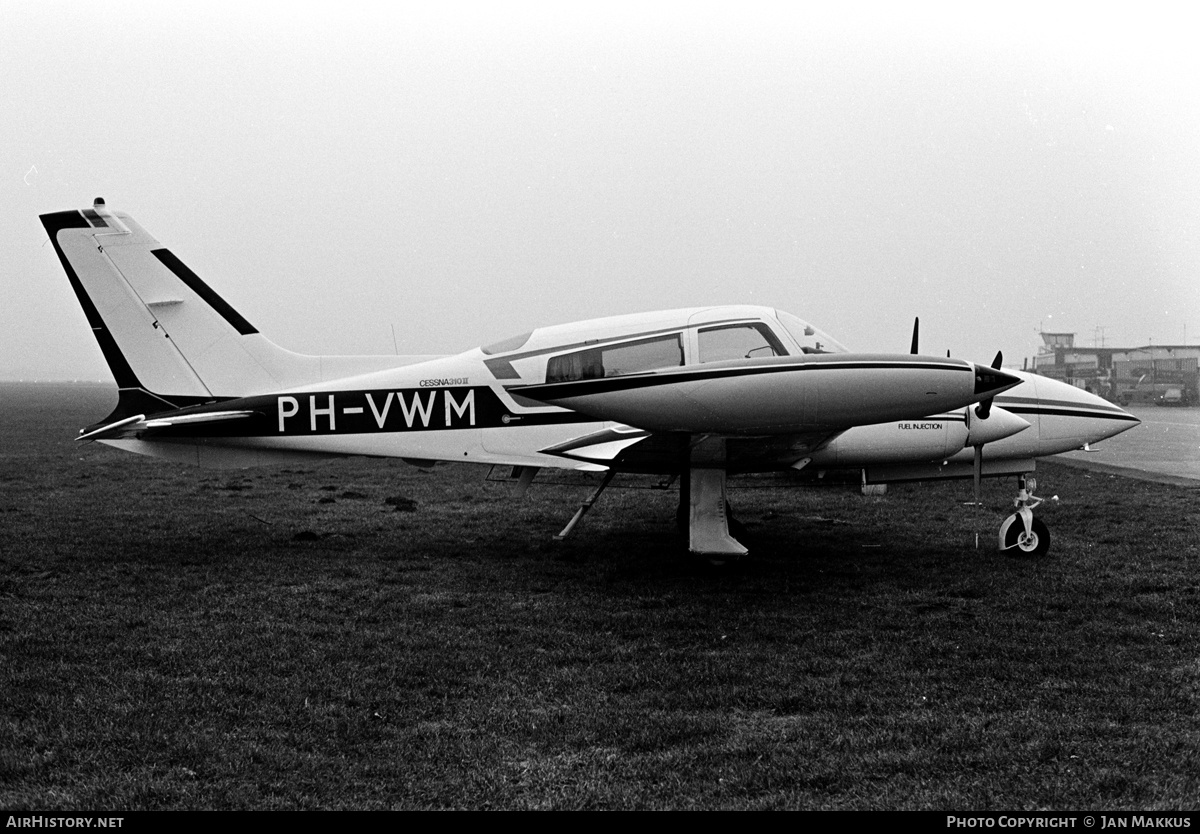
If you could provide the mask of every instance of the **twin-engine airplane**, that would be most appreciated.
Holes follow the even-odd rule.
[[[601,486],[560,535],[566,535],[616,472],[663,473],[680,479],[680,518],[686,518],[690,550],[718,562],[747,552],[728,530],[726,475],[777,470],[860,470],[863,483],[975,476],[1020,475],[1018,508],[1001,529],[1001,546],[1040,554],[1050,544],[1046,528],[1030,511],[1038,502],[1024,476],[1035,470],[1035,458],[1079,448],[1135,426],[1137,418],[1093,395],[1046,378],[991,367],[917,353],[901,354],[853,353],[803,320],[768,307],[706,307],[622,316],[547,327],[453,356],[326,357],[294,354],[272,343],[128,215],[110,211],[99,198],[91,208],[42,215],[44,225],[119,387],[118,406],[108,418],[83,430],[78,440],[98,441],[130,451],[216,468],[285,463],[320,455],[397,457],[418,465],[454,460],[519,467],[522,487],[543,467],[607,472]]]

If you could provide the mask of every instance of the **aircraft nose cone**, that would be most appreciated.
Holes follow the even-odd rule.
[[[1071,395],[1078,407],[1090,410],[1096,426],[1097,440],[1109,437],[1140,424],[1141,420],[1127,411],[1095,394],[1071,387]]]
[[[1084,404],[1099,413],[1094,418],[1096,438],[1088,442],[1096,442],[1116,435],[1140,424],[1141,420],[1134,415],[1098,396],[1085,392],[1081,392]]]
[[[1137,417],[1124,409],[1117,407],[1116,410],[1121,416],[1121,418],[1129,423],[1129,429],[1143,422]]]
[[[975,382],[974,393],[978,396],[989,396],[1013,387],[1021,383],[1020,379],[1001,370],[982,365],[974,364]]]
[[[1074,449],[1109,438],[1139,424],[1140,420],[1130,413],[1098,396],[1061,381],[1033,375],[1038,399],[1040,435],[1044,447],[1052,453]]]

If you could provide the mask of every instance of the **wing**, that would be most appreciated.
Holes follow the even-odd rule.
[[[689,467],[691,448],[706,435],[693,435],[681,432],[652,432],[628,426],[614,426],[539,450],[543,453],[602,467],[628,472],[656,473],[685,471]],[[730,438],[727,443],[725,467],[732,471],[764,471],[781,469],[796,465],[835,438],[840,432],[821,431],[783,435]]]

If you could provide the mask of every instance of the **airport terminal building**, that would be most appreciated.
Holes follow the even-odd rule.
[[[1119,404],[1200,405],[1200,345],[1149,345],[1138,347],[1076,347],[1074,333],[1043,333],[1043,346],[1033,360],[1033,370],[1040,374],[1067,382]]]

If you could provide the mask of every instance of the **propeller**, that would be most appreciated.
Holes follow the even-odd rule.
[[[978,510],[981,503],[981,488],[983,453],[984,442],[974,443],[973,474],[975,515],[978,520]],[[974,417],[982,421],[987,420],[990,415],[994,397],[988,397],[977,404],[974,409],[968,408],[966,413],[968,433],[970,430],[971,412],[974,411]],[[1000,370],[1003,359],[1002,351],[998,351],[991,365],[994,370]],[[976,530],[976,548],[978,549],[979,534]]]
[[[979,443],[973,444],[974,453],[973,464],[974,502],[976,509],[976,516],[981,502],[981,492],[983,449],[985,442],[982,438]],[[965,415],[968,432],[970,431],[973,409],[974,417],[984,422],[990,417],[994,397],[989,397],[976,404],[974,409],[968,408]],[[914,319],[913,333],[911,344],[911,353],[915,355],[918,351],[919,317]],[[1003,356],[1002,351],[998,351],[991,364],[991,369],[1000,370],[1003,362]],[[985,381],[982,376],[977,376],[977,386]],[[976,532],[976,546],[978,549],[978,532]],[[945,353],[950,358],[950,350]]]
[[[973,475],[974,487],[974,503],[977,509],[981,502],[981,490],[983,450],[986,441],[982,440],[974,445]],[[990,416],[994,397],[989,397],[976,404],[974,410],[974,417],[982,421],[987,420]],[[910,351],[914,355],[918,354],[919,348],[919,317],[915,317],[913,328]],[[1000,370],[1003,360],[1002,351],[998,351],[991,364],[991,369]],[[969,433],[972,419],[972,409],[968,408],[966,412],[966,425]],[[984,380],[982,376],[977,376],[977,384],[983,384]],[[978,548],[978,532],[975,539]],[[947,349],[947,358],[951,352]]]
[[[919,352],[919,317],[914,317],[913,333],[911,342],[910,353],[916,356]],[[947,358],[950,358],[951,354],[950,350],[946,350],[946,354]]]
[[[974,452],[973,470],[974,488],[974,502],[977,507],[981,502],[982,455],[983,443],[973,446]]]
[[[979,402],[975,408],[975,414],[982,419],[987,419],[990,413],[994,397],[989,397]],[[998,351],[990,367],[995,370],[1000,370],[1003,359],[1002,351]]]
[[[973,445],[976,452],[974,458],[974,482],[976,482],[976,506],[979,506],[979,486],[983,479],[983,443],[978,443]],[[990,397],[980,401],[974,409],[974,414],[981,420],[987,420],[991,414],[991,402],[996,397]],[[991,367],[998,371],[1004,360],[1004,350],[997,350],[995,359],[991,359]],[[967,431],[971,431],[971,409],[967,409]]]

